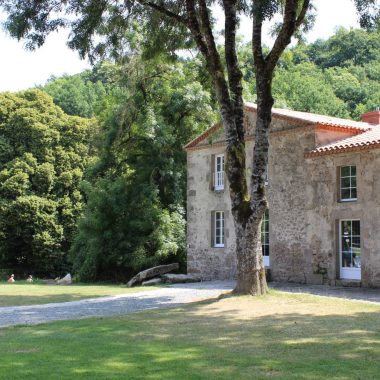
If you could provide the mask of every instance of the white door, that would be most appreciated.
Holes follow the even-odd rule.
[[[339,242],[340,246],[339,250],[340,256],[340,275],[341,279],[361,280],[361,245],[360,224],[360,220],[340,220],[339,237]]]

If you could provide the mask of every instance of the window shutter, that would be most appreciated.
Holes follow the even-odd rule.
[[[211,156],[211,167],[210,174],[211,172],[210,185],[210,190],[213,191],[215,187],[215,156],[213,153]]]
[[[211,247],[214,247],[215,245],[215,211],[211,211],[211,243]]]
[[[227,221],[229,218],[229,210],[225,210],[224,213],[224,244],[226,248],[227,246],[227,241],[229,237],[229,229],[227,229]]]
[[[226,166],[226,152],[223,157],[223,169],[224,175],[223,179],[224,183],[224,189],[226,188],[227,182],[226,183],[227,179]]]

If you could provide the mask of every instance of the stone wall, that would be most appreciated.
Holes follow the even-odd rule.
[[[215,192],[212,188],[212,177],[211,179],[212,166],[211,157],[216,154],[220,154],[224,152],[224,146],[218,147],[211,146],[206,149],[195,150],[188,152],[187,160],[188,170],[187,216],[188,224],[187,236],[188,242],[187,257],[188,273],[192,273],[200,275],[204,279],[227,279],[234,278],[236,271],[236,258],[234,252],[235,238],[232,218],[230,216],[230,202],[228,190]],[[212,211],[225,211],[225,246],[221,248],[212,247],[212,221],[211,219]]]
[[[340,262],[338,242],[339,224],[340,219],[359,219],[361,224],[361,253],[362,257],[361,280],[363,286],[380,287],[380,150],[371,150],[356,153],[350,153],[312,158],[307,159],[308,171],[310,179],[307,185],[307,219],[308,225],[307,236],[312,256],[312,263],[314,271],[321,273],[325,283],[336,284],[340,276]],[[357,169],[358,194],[357,201],[349,202],[339,202],[338,191],[339,187],[338,178],[339,166],[355,165]]]
[[[269,156],[269,177],[268,192],[270,223],[270,249],[271,271],[273,279],[287,281],[305,282],[305,242],[301,243],[305,232],[305,214],[302,210],[304,204],[305,170],[302,165],[306,165],[303,155],[315,146],[315,141],[313,129],[307,128],[301,130],[284,122],[273,122],[271,126],[271,136]],[[212,156],[225,152],[224,136],[219,132],[214,138],[200,144],[197,149],[188,151],[188,182],[187,207],[188,229],[187,233],[188,245],[187,255],[188,259],[188,272],[198,274],[204,279],[219,279],[232,278],[236,276],[235,238],[233,222],[230,212],[230,201],[227,181],[224,191],[214,191],[211,185],[212,177]],[[212,247],[212,224],[211,219],[212,211],[225,211],[225,246],[221,248]],[[253,153],[254,135],[250,132],[250,138],[246,144],[246,152],[248,179],[250,174]],[[250,115],[246,118],[252,126],[255,122],[254,116]],[[298,144],[293,144],[296,136]],[[308,273],[312,270],[307,268]]]
[[[313,130],[301,130],[295,129],[291,131],[272,133],[270,137],[269,172],[269,184],[268,191],[270,230],[270,259],[271,275],[274,280],[281,281],[307,283],[312,274],[310,252],[307,242],[306,235],[307,225],[305,209],[306,200],[307,166],[304,157],[304,153],[314,148],[315,144],[315,135]]]
[[[364,152],[321,156],[313,158],[305,158],[304,154],[314,149],[320,141],[334,141],[339,137],[336,131],[329,134],[324,130],[323,136],[312,127],[290,125],[285,122],[274,121],[271,126],[269,160],[269,182],[267,190],[269,207],[270,231],[270,266],[272,279],[278,281],[318,284],[338,284],[340,265],[338,250],[338,228],[340,219],[361,219],[362,253],[362,286],[380,286],[380,150],[372,150]],[[219,131],[214,137],[202,142],[200,146],[188,152],[188,272],[198,274],[204,279],[221,279],[234,278],[236,274],[235,240],[234,227],[230,212],[230,202],[227,182],[224,191],[215,192],[211,187],[212,155],[221,154],[225,149],[223,132]],[[338,168],[343,165],[357,165],[358,200],[354,202],[338,202]],[[212,248],[212,228],[211,215],[212,211],[225,211],[225,248]],[[247,163],[249,176],[252,159],[254,134],[250,131],[246,147]],[[254,125],[254,116],[246,114],[246,123]]]

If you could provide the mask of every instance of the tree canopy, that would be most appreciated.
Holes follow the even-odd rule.
[[[273,80],[273,92],[276,107],[316,113],[359,120],[362,113],[373,110],[380,105],[379,84],[380,72],[380,31],[369,32],[358,29],[347,30],[341,27],[335,34],[326,40],[318,40],[309,44],[301,42],[286,51],[281,58]],[[239,49],[239,56],[243,70],[244,97],[248,101],[256,102],[256,93],[255,84],[252,79],[255,75],[249,62],[250,58],[250,44],[244,44]]]
[[[186,156],[182,146],[206,128],[216,118],[209,92],[205,91],[199,81],[197,61],[170,63],[156,59],[154,66],[136,57],[124,68],[129,74],[129,79],[123,89],[123,94],[117,106],[108,113],[103,113],[103,130],[100,140],[100,157],[89,169],[89,176],[83,187],[87,200],[87,205],[78,227],[78,233],[71,250],[75,273],[83,280],[105,279],[125,279],[140,270],[150,266],[171,261],[179,261],[185,270],[185,241]]]
[[[6,93],[0,94],[0,267],[10,268],[21,273],[26,272],[38,274],[59,274],[68,268],[67,254],[75,232],[77,219],[83,207],[83,198],[78,188],[85,169],[91,159],[91,140],[95,127],[92,121],[66,115],[59,107],[55,106],[49,96],[37,89],[14,94]]]

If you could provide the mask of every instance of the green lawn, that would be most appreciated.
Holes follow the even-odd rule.
[[[25,282],[17,282],[12,284],[4,283],[0,283],[0,307],[5,306],[14,306],[38,304],[43,304],[55,302],[65,302],[78,300],[86,298],[93,298],[103,296],[115,295],[148,290],[154,288],[150,287],[142,287],[128,288],[124,285],[86,285],[82,284],[78,285],[63,286],[40,284],[29,284]]]
[[[237,297],[225,298],[218,301],[194,304],[179,309],[150,311],[117,318],[101,318],[73,321],[57,322],[31,327],[22,326],[0,330],[0,379],[154,379],[224,379],[228,380],[247,379],[380,379],[380,305],[302,295],[291,295],[275,292],[264,298]]]

